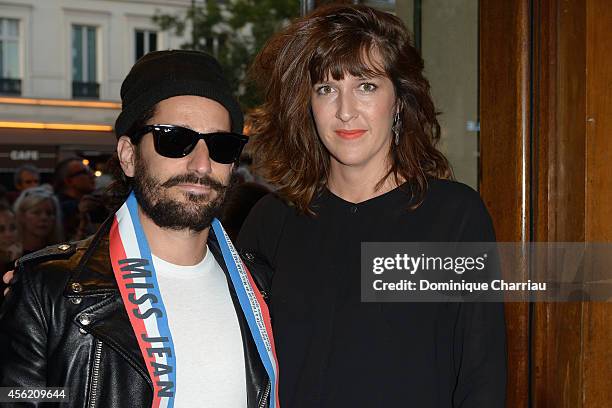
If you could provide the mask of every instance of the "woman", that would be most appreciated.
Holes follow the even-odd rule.
[[[4,274],[7,271],[12,269],[14,265],[14,261],[21,256],[21,244],[19,240],[15,216],[7,204],[3,202],[0,202],[0,273]],[[5,296],[3,294],[5,286],[4,282],[0,280],[0,304]]]
[[[24,190],[17,199],[14,204],[14,211],[17,218],[17,222],[22,242],[23,250],[24,255],[38,250],[55,243],[63,241],[63,231],[61,221],[61,215],[58,201],[54,194],[45,187],[35,187]]]
[[[399,18],[364,6],[339,5],[322,8],[295,22],[269,41],[254,62],[252,74],[264,91],[265,103],[253,117],[253,151],[262,173],[279,188],[277,194],[264,197],[252,210],[241,231],[238,244],[255,265],[255,274],[265,272],[270,280],[269,298],[280,368],[280,400],[284,407],[500,407],[504,406],[505,374],[505,332],[502,304],[449,303],[365,303],[360,300],[360,242],[483,242],[495,240],[491,220],[478,194],[465,185],[449,180],[451,172],[448,162],[435,146],[440,134],[427,80],[422,76],[423,62]]]
[[[0,255],[2,260],[2,264],[6,263],[10,264],[21,255],[21,246],[19,239],[15,215],[7,204],[0,202]]]

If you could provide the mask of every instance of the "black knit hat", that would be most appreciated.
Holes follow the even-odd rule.
[[[139,59],[129,72],[121,87],[122,111],[116,121],[115,126],[116,137],[124,136],[136,120],[160,101],[175,96],[187,95],[200,96],[214,100],[224,106],[230,114],[232,132],[243,133],[243,115],[239,104],[233,96],[228,82],[225,78],[218,62],[211,56],[203,52],[186,50],[152,51]]]

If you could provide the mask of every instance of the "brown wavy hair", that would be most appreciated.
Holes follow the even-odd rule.
[[[250,133],[253,137],[250,144],[256,168],[265,178],[278,187],[279,195],[304,213],[313,214],[309,206],[312,199],[325,185],[329,176],[330,156],[317,134],[310,106],[312,86],[330,76],[339,81],[347,73],[357,77],[386,76],[393,82],[400,114],[400,141],[398,146],[390,144],[391,167],[375,188],[379,189],[389,176],[393,176],[398,185],[402,179],[410,182],[411,193],[416,197],[412,207],[421,203],[427,188],[427,177],[452,178],[452,173],[448,161],[435,147],[440,137],[440,128],[431,96],[429,83],[423,75],[424,62],[418,51],[412,44],[409,33],[400,19],[390,14],[366,6],[352,5],[332,5],[319,8],[307,16],[298,19],[270,39],[255,59],[249,71],[250,78],[261,89],[264,103],[251,113]],[[370,62],[373,52],[382,59],[382,67]]]

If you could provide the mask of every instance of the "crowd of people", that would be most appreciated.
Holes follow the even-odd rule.
[[[81,239],[94,232],[97,226],[108,214],[99,193],[104,186],[97,185],[93,171],[79,158],[74,157],[62,160],[56,166],[52,184],[42,183],[39,169],[33,165],[26,164],[16,169],[14,176],[14,190],[4,192],[0,197],[0,261],[4,271],[12,269],[17,258],[39,250],[48,246],[62,242]]]
[[[105,198],[107,179],[95,177],[93,172],[82,158],[73,157],[62,160],[56,165],[53,177],[53,183],[41,183],[40,171],[35,165],[25,164],[16,169],[14,176],[14,190],[9,190],[4,186],[0,186],[0,271],[3,273],[14,268],[15,262],[19,257],[32,253],[51,245],[83,239],[93,234],[114,209]],[[224,220],[228,234],[234,239],[251,207],[270,190],[265,184],[256,180],[245,165],[239,170],[224,213]]]

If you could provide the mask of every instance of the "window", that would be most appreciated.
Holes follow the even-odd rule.
[[[97,81],[97,60],[96,27],[77,25],[72,25],[72,93],[74,98],[99,98],[99,84]]]
[[[0,18],[0,93],[21,95],[20,55],[19,36],[19,20],[15,19]]]
[[[149,52],[157,50],[157,32],[153,31],[143,30],[136,30],[135,33],[135,60],[137,60]]]
[[[392,11],[402,19],[414,36],[414,42],[424,58],[426,76],[431,85],[431,93],[437,109],[444,113],[438,117],[442,130],[439,148],[450,161],[456,179],[477,189],[479,185],[479,104],[478,36],[479,16],[478,1],[470,0],[360,0],[360,3],[375,6],[383,10]]]

